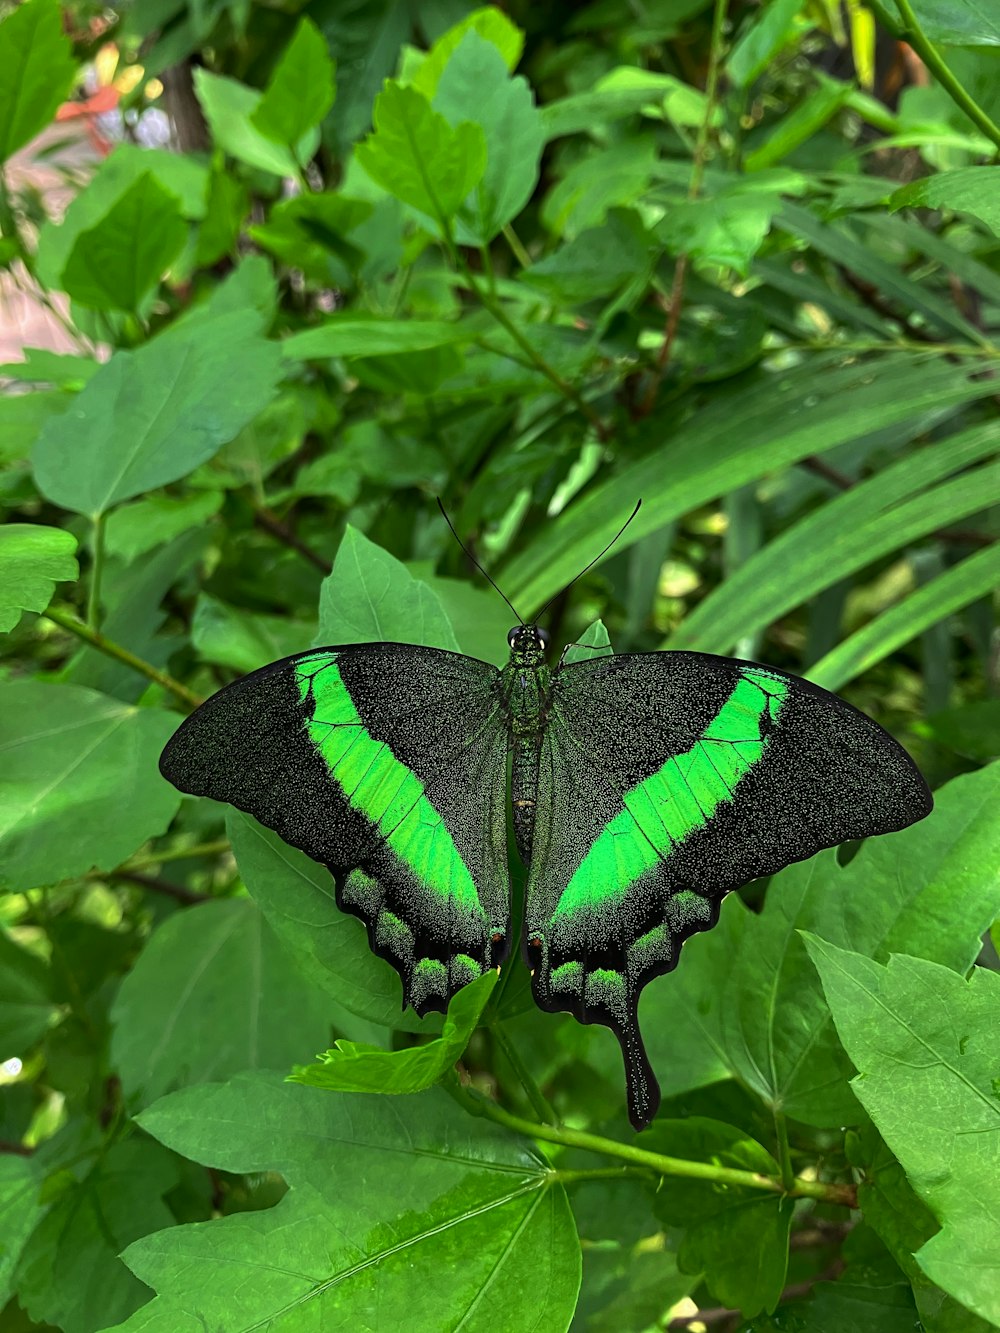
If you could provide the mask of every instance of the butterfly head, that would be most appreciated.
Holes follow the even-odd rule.
[[[549,634],[539,626],[531,624],[522,624],[511,629],[508,635],[508,645],[510,649],[512,665],[522,667],[537,667],[544,663],[549,641]]]

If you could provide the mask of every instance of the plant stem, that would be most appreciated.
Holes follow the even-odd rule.
[[[105,554],[105,529],[106,515],[102,512],[93,517],[92,528],[92,557],[87,604],[87,625],[94,633],[100,630],[100,596]]]
[[[794,1173],[792,1167],[786,1117],[782,1111],[774,1110],[774,1122],[778,1148],[778,1159],[780,1164],[782,1185],[786,1193],[791,1193],[795,1182]]]
[[[545,1124],[558,1125],[558,1118],[537,1084],[528,1067],[521,1058],[502,1022],[498,1022],[490,1029],[504,1056],[520,1082],[535,1113]]]
[[[219,839],[185,847],[175,847],[159,852],[152,852],[134,856],[117,868],[113,873],[136,872],[165,863],[200,856],[215,856],[224,854],[230,850],[229,839]],[[103,872],[94,872],[99,878]]]
[[[552,1172],[555,1179],[564,1184],[571,1184],[579,1181],[598,1180],[649,1179],[650,1172],[644,1168],[638,1168],[626,1166],[620,1167],[585,1169],[565,1169],[557,1168]]]
[[[906,26],[905,39],[922,60],[954,102],[983,133],[1000,149],[1000,128],[969,94],[952,72],[923,30],[909,0],[894,0]]]
[[[203,702],[202,698],[169,675],[91,627],[75,616],[51,606],[44,614],[49,620],[75,635],[93,647],[143,675],[172,694],[192,711]]]
[[[564,1126],[554,1126],[528,1121],[507,1111],[492,1101],[456,1087],[453,1091],[472,1114],[483,1115],[515,1132],[566,1147],[574,1147],[619,1159],[633,1166],[650,1170],[658,1175],[695,1179],[797,1197],[807,1197],[850,1208],[857,1207],[856,1189],[853,1185],[813,1181],[794,1176],[787,1191],[781,1180],[759,1173],[707,1163],[669,1157],[634,1146]]]
[[[526,269],[531,267],[531,257],[511,225],[507,223],[502,229],[502,233],[511,250],[521,267]]]
[[[610,430],[576,388],[552,367],[511,319],[499,299],[481,285],[461,253],[446,222],[441,220],[446,247],[456,268],[462,275],[479,302],[504,329],[523,352],[532,366],[544,375],[554,386],[590,423],[599,439],[603,441],[609,437]]]
[[[711,124],[717,104],[724,26],[727,10],[728,0],[715,0],[705,92],[706,96],[705,113],[700,125],[693,153],[692,168],[687,197],[689,202],[696,200],[701,192],[705,173]],[[681,252],[677,257],[668,305],[663,341],[659,350],[655,367],[638,411],[640,418],[648,415],[653,409],[671,354],[679,323],[689,262],[688,252]]]

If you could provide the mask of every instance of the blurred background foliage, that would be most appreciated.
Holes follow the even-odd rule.
[[[118,6],[30,0],[0,6],[0,294],[5,314],[0,412],[0,736],[11,792],[0,812],[0,1056],[4,1065],[0,1211],[15,1239],[0,1249],[0,1327],[95,1332],[129,1317],[161,1283],[150,1258],[130,1272],[116,1256],[126,1243],[175,1223],[270,1207],[283,1192],[276,1160],[205,1158],[184,1142],[136,1134],[128,1113],[175,1089],[309,1059],[331,1034],[398,1047],[433,1025],[397,1018],[397,982],[332,910],[318,919],[311,872],[207,802],[180,801],[154,764],[182,709],[263,663],[319,642],[408,638],[503,662],[511,612],[471,569],[433,499],[526,619],[542,608],[556,643],[571,643],[600,618],[616,650],[695,649],[761,659],[839,691],[903,740],[935,788],[954,780],[978,811],[1000,742],[998,322],[1000,318],[1000,14],[976,0],[603,0],[475,8],[464,0],[144,0]],[[917,1273],[910,1255],[933,1228],[846,1227],[843,1211],[822,1203],[778,1238],[757,1278],[729,1271],[734,1251],[771,1235],[762,1221],[683,1242],[684,1210],[590,1187],[572,1198],[586,1259],[576,1328],[624,1330],[708,1324],[834,1330],[923,1324],[942,1333],[987,1327],[991,1307]],[[784,1101],[746,1059],[675,1016],[680,996],[699,1006],[749,926],[736,907],[687,969],[659,983],[667,1117],[708,1117],[685,1147],[662,1126],[660,1151],[768,1170],[784,1141]],[[565,1119],[622,1133],[617,1057],[600,1032],[525,1010],[518,963],[496,1026],[475,1034],[466,1062],[480,1086],[525,1111],[517,1065],[527,1063]],[[848,1089],[849,1062],[831,1034],[840,1087],[822,1114],[809,1087],[791,1107],[794,1166],[841,1182],[862,1166],[908,1216],[922,1206]],[[895,937],[903,950],[960,970],[992,915],[985,895],[952,953]],[[846,1258],[855,1283],[767,1321],[783,1287],[838,1276]],[[565,1327],[577,1296],[556,1260],[549,1328]],[[566,590],[643,499],[641,511],[609,554]],[[890,937],[849,932],[841,942],[872,956]],[[960,841],[959,795],[938,838]],[[915,876],[929,851],[918,838],[904,858]],[[747,1004],[774,978],[747,974]],[[511,1293],[545,1274],[517,1267]]]

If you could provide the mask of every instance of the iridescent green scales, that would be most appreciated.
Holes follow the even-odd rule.
[[[623,810],[611,820],[591,845],[556,905],[554,916],[558,918],[582,909],[591,910],[625,894],[632,885],[695,831],[706,826],[722,803],[735,800],[739,783],[764,756],[771,728],[776,725],[788,688],[779,676],[760,669],[745,669],[730,696],[698,740],[687,751],[670,757],[658,770],[622,795]]]

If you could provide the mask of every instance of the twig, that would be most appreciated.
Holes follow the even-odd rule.
[[[197,708],[204,700],[171,676],[86,624],[76,616],[51,606],[44,613],[45,617],[62,628],[72,633],[93,647],[143,675],[172,694],[191,710]]]
[[[111,871],[97,874],[93,877],[121,880],[170,897],[185,905],[192,905],[212,900],[211,895],[203,894],[160,878],[120,868]]]
[[[520,1082],[536,1116],[545,1123],[552,1125],[558,1124],[558,1118],[511,1040],[502,1022],[497,1022],[490,1030],[498,1046]]]
[[[706,106],[693,153],[692,170],[687,197],[689,202],[696,200],[701,193],[707,161],[708,145],[711,124],[717,103],[724,27],[728,0],[715,0],[706,83]],[[680,318],[689,259],[688,252],[681,252],[676,260],[662,344],[645,394],[638,407],[637,417],[645,417],[652,411],[669,361]]]
[[[333,565],[315,551],[269,509],[255,500],[250,500],[254,510],[254,522],[262,529],[302,556],[327,576],[332,572]]]

